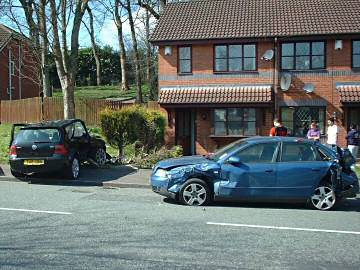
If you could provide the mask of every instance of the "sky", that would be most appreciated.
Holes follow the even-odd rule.
[[[119,47],[117,34],[117,30],[116,26],[114,22],[111,18],[111,16],[107,17],[102,24],[95,22],[95,27],[96,41],[102,46],[108,45],[112,47],[116,50],[119,50]],[[83,24],[81,27],[79,38],[80,47],[90,47],[91,43],[89,35],[86,28]],[[126,21],[123,25],[123,30],[125,42],[127,44],[131,44],[131,37],[130,26]],[[0,16],[0,23],[12,28],[17,31],[18,29],[15,23],[14,23],[6,16]],[[145,26],[139,21],[136,22],[136,28],[138,33],[143,32]],[[24,15],[21,8],[14,9],[18,15],[18,16],[22,17],[25,23]],[[139,16],[143,15],[145,11],[141,10],[138,14]],[[87,22],[87,13],[83,19]],[[70,32],[72,31],[68,30],[68,40],[70,37]],[[96,17],[96,9],[93,12]],[[151,23],[155,23],[155,19],[153,19]],[[21,5],[20,4],[15,1],[15,4]],[[23,33],[27,34],[26,29]],[[71,27],[71,24],[68,26]],[[70,44],[70,42],[67,43]]]

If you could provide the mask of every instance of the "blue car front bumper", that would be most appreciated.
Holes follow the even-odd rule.
[[[151,182],[152,190],[157,193],[164,196],[169,197],[173,199],[176,199],[178,190],[174,190],[174,192],[168,191],[170,179],[166,177],[160,177],[152,175],[151,178]]]

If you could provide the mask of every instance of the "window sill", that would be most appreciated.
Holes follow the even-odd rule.
[[[256,70],[254,71],[243,71],[235,72],[219,71],[213,71],[213,74],[217,75],[230,74],[256,74],[260,73]]]
[[[360,67],[353,67],[350,69],[354,72],[358,72],[356,73],[360,72]]]
[[[181,76],[189,76],[193,75],[192,71],[191,73],[179,73],[176,75]]]
[[[288,72],[292,73],[290,72],[306,73],[320,72],[321,73],[326,73],[329,71],[326,69],[319,69],[303,70],[285,70],[287,69],[283,70],[285,69],[281,70],[281,72]]]

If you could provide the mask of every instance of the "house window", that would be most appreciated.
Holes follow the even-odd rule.
[[[226,108],[222,109],[214,109],[214,125],[215,135],[223,136],[230,135],[240,135],[245,136],[256,135],[256,109],[252,108]]]
[[[282,70],[304,70],[325,69],[325,42],[321,41],[316,41],[312,42],[302,42],[282,43],[281,50],[281,66]]]
[[[356,41],[353,41],[352,44],[352,67],[355,68],[360,68],[360,40]]]
[[[256,62],[256,44],[235,44],[233,45],[216,45],[214,48],[215,53],[214,66],[214,72],[233,72],[250,71],[254,71],[257,69]]]
[[[13,75],[14,77],[15,73],[15,63],[16,62],[12,61],[10,63],[10,75]]]
[[[320,130],[321,134],[325,134],[325,117],[326,107],[281,107],[281,117],[282,123],[288,130],[292,136],[302,137],[306,137],[312,121],[316,121]]]
[[[191,46],[181,46],[183,47],[178,47],[178,73],[192,73],[192,51]]]

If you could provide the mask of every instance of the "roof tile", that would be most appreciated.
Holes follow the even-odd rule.
[[[360,85],[339,85],[341,86],[337,86],[337,90],[339,91],[340,97],[341,102],[346,103],[356,102],[359,103],[360,101]]]
[[[272,92],[270,86],[246,86],[237,87],[229,86],[223,87],[204,86],[200,87],[195,87],[163,88],[160,90],[159,99],[159,104],[199,104],[222,103],[268,103],[272,101]]]
[[[150,39],[153,43],[164,41],[199,40],[210,39],[247,38],[317,35],[360,33],[360,0],[192,0],[194,1],[171,3],[167,4],[164,11],[161,15],[157,26]]]

